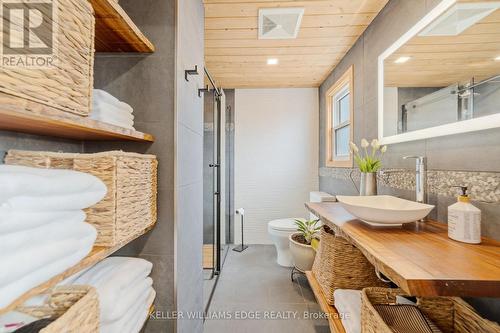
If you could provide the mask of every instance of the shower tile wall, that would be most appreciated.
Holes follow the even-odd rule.
[[[428,159],[428,167],[433,173],[445,175],[433,185],[440,190],[430,196],[431,202],[436,205],[434,215],[442,221],[446,219],[446,207],[456,200],[448,190],[442,192],[450,180],[445,174],[450,171],[466,171],[466,173],[454,172],[457,177],[451,178],[459,182],[465,182],[473,187],[481,200],[497,190],[488,185],[489,177],[493,181],[500,176],[500,129],[495,129],[471,133],[391,145],[383,160],[384,168],[406,169],[410,174],[415,167],[414,161],[401,159],[405,155],[426,155]],[[377,138],[377,57],[440,1],[437,0],[391,0],[346,55],[340,63],[320,87],[320,133],[325,133],[325,123],[326,111],[325,92],[345,71],[349,66],[354,65],[354,139],[358,142],[363,138]],[[356,194],[356,190],[349,179],[345,169],[335,169],[325,168],[325,136],[320,134],[320,189],[335,194]],[[500,204],[496,202],[492,203],[488,199],[476,203],[483,211],[483,234],[500,240]],[[500,299],[472,299],[468,300],[485,315],[494,320],[500,321]],[[414,200],[414,193],[410,186],[405,186],[402,182],[397,184],[381,184],[380,192],[393,194]],[[488,176],[484,179],[481,172],[486,172]]]

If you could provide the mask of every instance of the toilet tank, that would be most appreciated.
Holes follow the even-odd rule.
[[[335,196],[325,192],[315,191],[311,192],[310,193],[310,197],[308,201],[317,203],[322,202],[333,202],[337,201]],[[311,213],[310,215],[310,219],[318,219],[318,217]]]

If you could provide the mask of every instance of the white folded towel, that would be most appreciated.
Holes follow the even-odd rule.
[[[361,291],[357,290],[352,290],[336,289],[334,293],[335,306],[341,317],[341,320],[346,332],[347,333],[361,333],[361,304],[362,302]]]
[[[128,129],[134,130],[133,124],[133,120],[132,122],[128,121],[121,121],[116,119],[104,117],[99,115],[90,115],[90,117],[88,118],[98,121],[116,126],[121,127]]]
[[[86,208],[93,205],[101,200],[105,195],[107,191],[105,184],[95,176],[88,174],[71,170],[31,168],[29,167],[9,165],[0,165],[0,187],[2,190],[0,193],[0,209],[26,211],[50,211],[73,210]]]
[[[51,224],[27,231],[0,236],[0,267],[5,267],[9,269],[0,270],[0,286],[5,285],[23,276],[39,269],[71,254],[78,252],[81,247],[80,240],[89,237],[94,238],[97,233],[96,229],[92,226],[86,223],[78,223],[68,228],[64,222]]]
[[[148,292],[144,293],[141,298],[137,299],[137,303],[127,311],[125,315],[119,320],[110,324],[101,324],[101,333],[138,333],[144,324],[148,316],[150,307],[154,300],[156,293],[153,288],[150,287]]]
[[[129,113],[133,113],[133,108],[129,105],[117,99],[117,98],[105,91],[100,89],[94,89],[93,92],[93,104],[98,104],[103,102],[114,105],[119,108]]]
[[[114,322],[123,318],[127,311],[135,305],[142,295],[148,294],[152,286],[153,280],[149,277],[140,282],[135,284],[130,285],[128,289],[123,291],[118,302],[115,303],[115,307],[113,308],[111,313],[102,313],[100,319],[103,324],[106,324]]]
[[[115,104],[120,102],[118,99],[109,93],[101,89],[93,89],[93,103],[103,101],[109,103],[115,103]]]
[[[120,107],[116,105],[111,104],[104,102],[94,103],[93,108],[91,112],[91,116],[93,115],[105,117],[112,119],[120,120],[125,121],[134,121],[134,116],[129,109]]]
[[[133,130],[134,128],[133,124],[134,125],[133,121],[125,121],[107,117],[99,115],[91,115],[90,118],[91,119],[104,123],[105,123],[120,127]]]
[[[90,253],[96,238],[97,234],[96,232],[75,242],[79,245],[79,249],[77,252],[69,254],[56,261],[41,267],[38,270],[32,271],[24,276],[9,284],[0,286],[0,308],[6,307],[13,301],[27,291],[47,281],[56,275],[75,265],[88,254]],[[39,255],[38,251],[34,249],[31,255],[31,260],[34,261]],[[11,269],[11,266],[5,269]]]
[[[117,257],[111,257],[105,259],[94,266],[73,282],[76,284],[88,284],[94,286],[97,290],[99,297],[101,313],[104,318],[109,314],[113,313],[113,310],[116,305],[125,295],[132,284],[147,278],[151,271],[152,267],[152,263],[140,258]]]
[[[126,326],[123,332],[134,333],[139,333],[147,320],[149,315],[151,306],[155,300],[156,294],[155,290],[152,288],[146,301],[145,306],[136,313],[136,317],[132,321],[126,322]]]
[[[13,211],[9,209],[4,209],[0,208],[0,235],[36,228],[46,224],[58,222],[65,222],[69,225],[76,223],[81,223],[85,221],[86,215],[83,210],[63,211],[49,211],[45,212],[33,211]]]

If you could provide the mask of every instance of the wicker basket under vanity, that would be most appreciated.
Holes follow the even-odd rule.
[[[108,191],[104,199],[95,205],[85,210],[87,217],[86,221],[96,227],[98,234],[95,245],[106,246],[113,246],[131,239],[143,233],[145,229],[153,226],[157,219],[157,161],[156,156],[118,151],[113,151],[91,154],[60,153],[10,150],[5,159],[5,164],[9,164],[45,168],[71,169],[92,174],[101,179],[107,187]]]
[[[500,326],[495,323],[481,317],[473,308],[460,298],[450,297],[426,297],[417,299],[417,306],[422,313],[444,333],[500,333]],[[376,288],[367,288],[362,290],[362,333],[391,333],[393,332],[384,321],[373,305],[379,305],[396,304],[396,296],[408,296],[400,289]]]
[[[52,5],[58,5],[54,11],[57,19],[53,21],[54,33],[54,52],[57,60],[52,67],[28,68],[17,66],[1,66],[0,71],[0,106],[5,110],[20,111],[67,118],[79,118],[90,113],[92,101],[94,54],[95,24],[94,11],[89,1],[81,0],[59,0]]]
[[[341,236],[335,234],[333,230],[327,226],[323,226],[321,232],[319,249],[316,255],[312,270],[314,275],[321,287],[327,301],[330,305],[334,305],[334,298],[333,294],[336,289],[349,289],[360,290],[366,287],[385,287],[388,285],[377,278],[374,267],[358,249]]]
[[[40,306],[19,307],[15,310],[41,319],[48,318],[58,318],[39,332],[42,333],[59,333],[63,332],[72,333],[99,333],[99,305],[97,293],[93,287],[87,286],[66,286],[62,287],[56,287],[46,292],[47,298],[44,305]]]

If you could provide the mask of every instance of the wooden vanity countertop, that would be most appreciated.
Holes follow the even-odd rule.
[[[306,203],[306,207],[326,224],[339,232],[354,245],[362,251],[367,258],[376,268],[409,294],[415,296],[500,297],[500,242],[489,239],[483,237],[481,244],[475,245],[458,242],[447,237],[447,225],[434,221],[406,224],[401,227],[372,227],[357,219],[349,213],[338,203]]]

